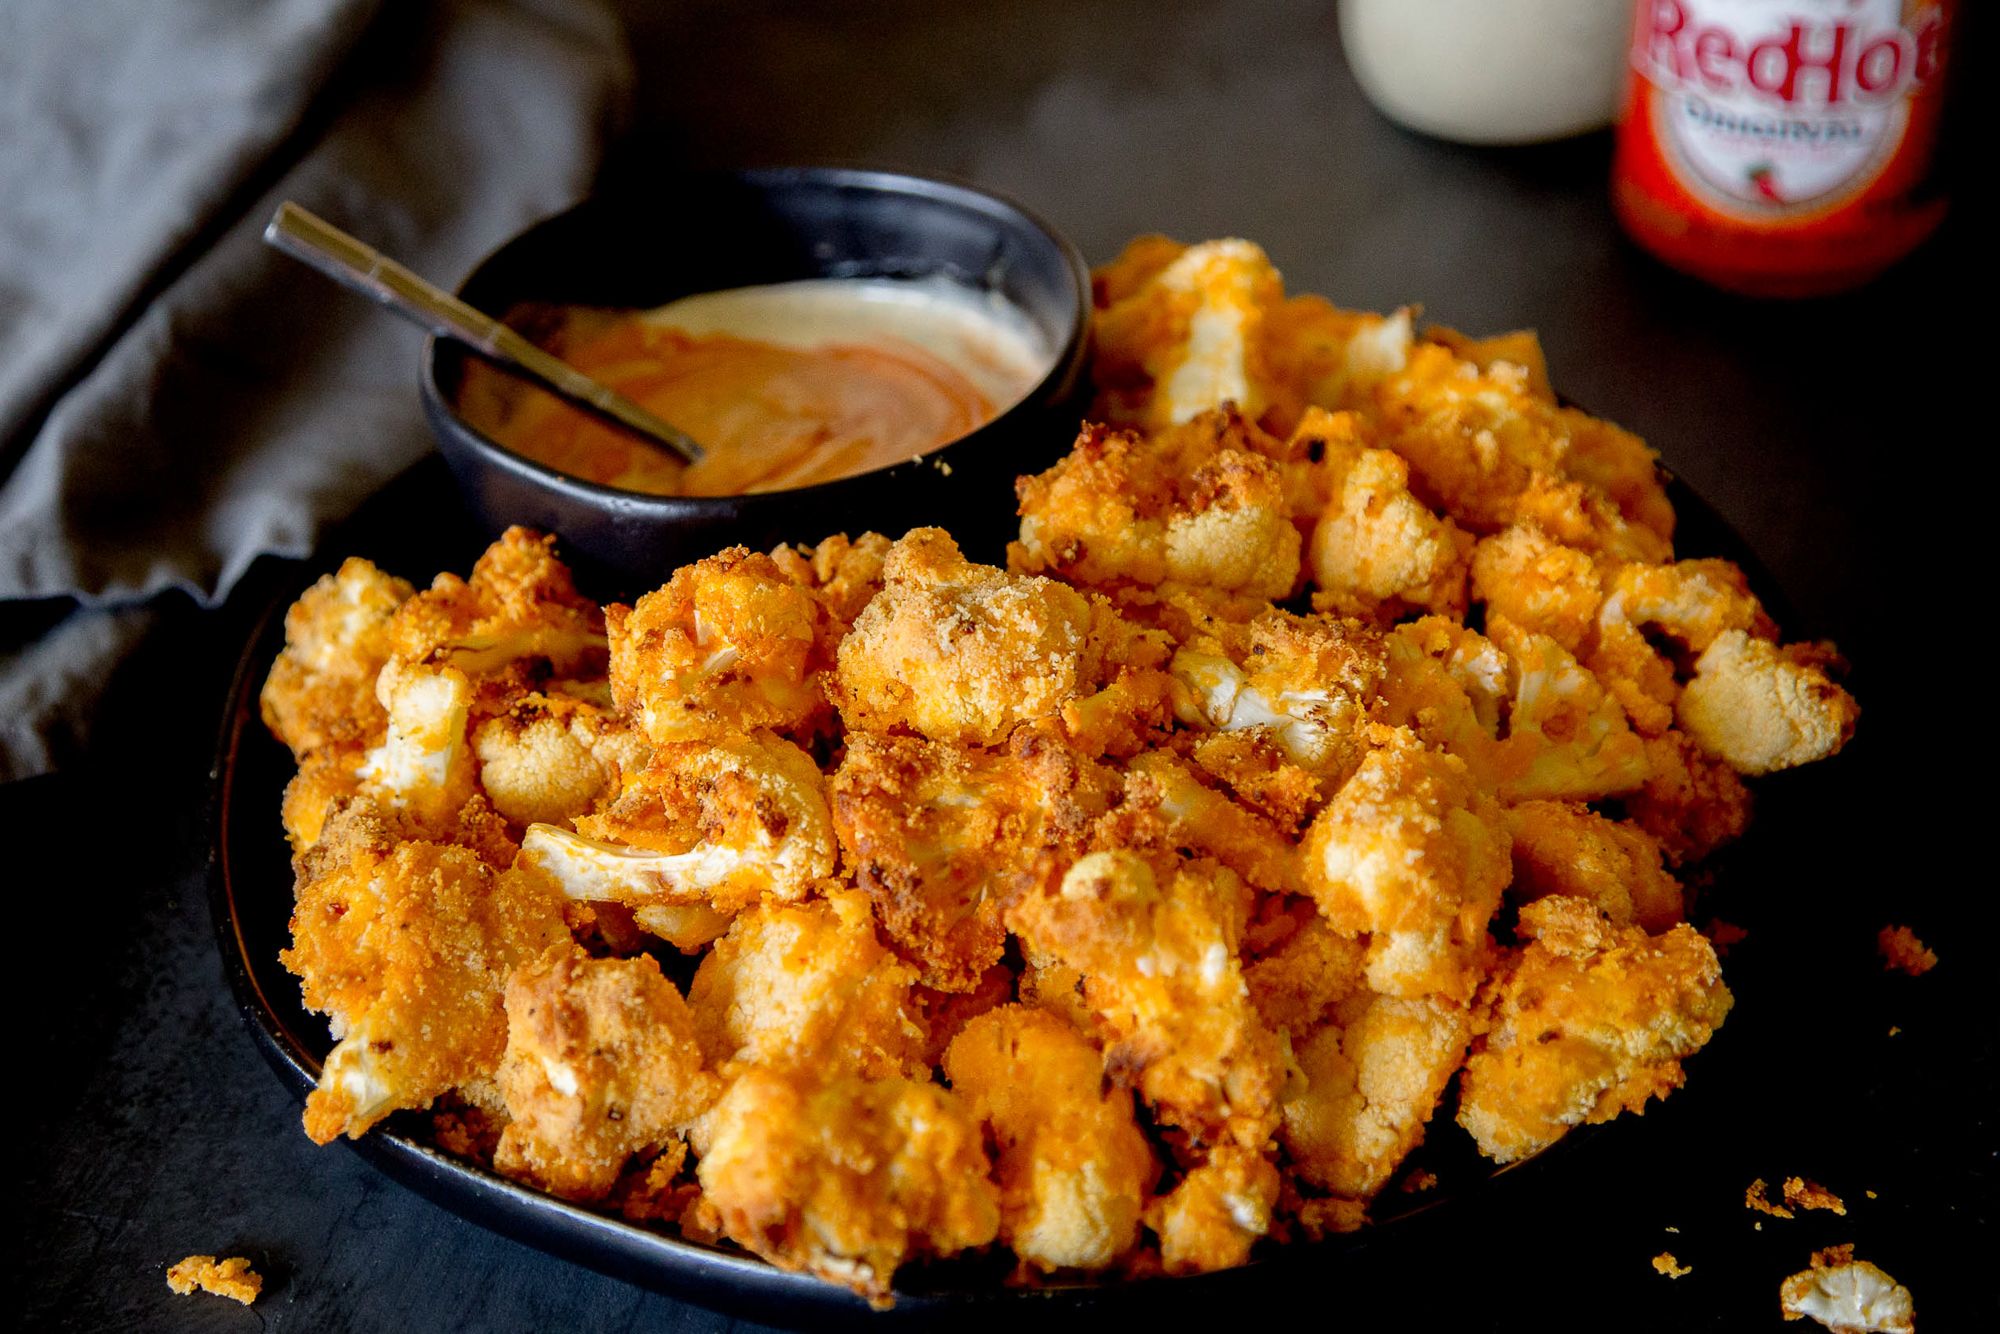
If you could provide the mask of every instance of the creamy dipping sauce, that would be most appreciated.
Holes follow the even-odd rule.
[[[1027,316],[998,296],[937,279],[822,279],[703,293],[642,313],[568,309],[542,342],[571,365],[674,423],[704,445],[708,458],[693,467],[548,395],[520,388],[480,363],[469,363],[458,406],[467,419],[518,453],[585,480],[654,494],[720,495],[784,489],[851,476],[918,457],[980,427],[1022,399],[1047,372],[1053,353]]]

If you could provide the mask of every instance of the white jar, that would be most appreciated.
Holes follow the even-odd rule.
[[[1631,0],[1339,0],[1340,31],[1348,62],[1364,92],[1382,113],[1411,129],[1468,144],[1526,144],[1568,137],[1608,125],[1615,116],[1623,88],[1626,49],[1634,7]]]

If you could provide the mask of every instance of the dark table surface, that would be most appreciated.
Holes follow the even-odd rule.
[[[1837,638],[1866,711],[1858,738],[1837,763],[1771,786],[1758,839],[1785,852],[1726,902],[1753,933],[1731,958],[1740,1008],[1675,1098],[1452,1208],[1450,1227],[1379,1241],[1309,1280],[1270,1287],[1269,1315],[1325,1322],[1388,1316],[1420,1327],[1777,1329],[1776,1285],[1817,1247],[1849,1240],[1914,1290],[1927,1330],[1992,1326],[1995,1187],[1993,994],[1979,963],[1991,886],[1979,640],[1990,417],[1976,412],[1993,215],[1962,205],[1933,246],[1870,290],[1813,304],[1755,304],[1720,295],[1660,269],[1621,238],[1604,200],[1605,138],[1531,150],[1474,152],[1401,133],[1367,108],[1342,64],[1330,4],[1012,4],[1001,14],[909,1],[835,13],[778,3],[657,7],[628,2],[641,74],[638,123],[610,171],[799,160],[856,160],[954,173],[1017,195],[1104,261],[1136,232],[1248,236],[1266,245],[1293,288],[1369,309],[1420,300],[1431,318],[1474,331],[1536,326],[1564,393],[1645,435],[1759,552],[1794,609],[1789,635]],[[28,855],[4,877],[27,965],[10,970],[24,1030],[17,1048],[10,1302],[31,1327],[343,1330],[713,1329],[729,1321],[497,1238],[385,1180],[346,1149],[315,1149],[298,1130],[296,1102],[261,1061],[224,985],[205,904],[204,772],[230,669],[262,599],[300,573],[273,566],[221,613],[169,606],[163,629],[114,682],[87,766],[0,790],[0,830]],[[191,1251],[249,1254],[268,1280],[256,1307],[168,1295],[163,1265]],[[1816,1177],[1846,1198],[1848,1214],[1762,1220],[1741,1207],[1750,1178]],[[1873,955],[1874,929],[1908,921],[1944,956],[1923,979],[1886,975]],[[1672,1282],[1650,1267],[1663,1249],[1694,1270]]]

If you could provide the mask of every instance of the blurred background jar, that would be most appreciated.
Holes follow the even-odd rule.
[[[1561,139],[1610,125],[1619,105],[1632,12],[1626,0],[1340,0],[1340,34],[1349,65],[1370,101],[1384,114],[1408,128],[1445,139],[1475,145],[1518,145]]]

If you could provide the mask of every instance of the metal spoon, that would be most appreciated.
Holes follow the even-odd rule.
[[[503,370],[533,382],[598,417],[637,434],[691,464],[702,462],[706,452],[688,434],[538,347],[516,331],[436,287],[300,206],[288,201],[281,204],[262,235],[268,244],[427,330],[436,337],[452,340]]]

